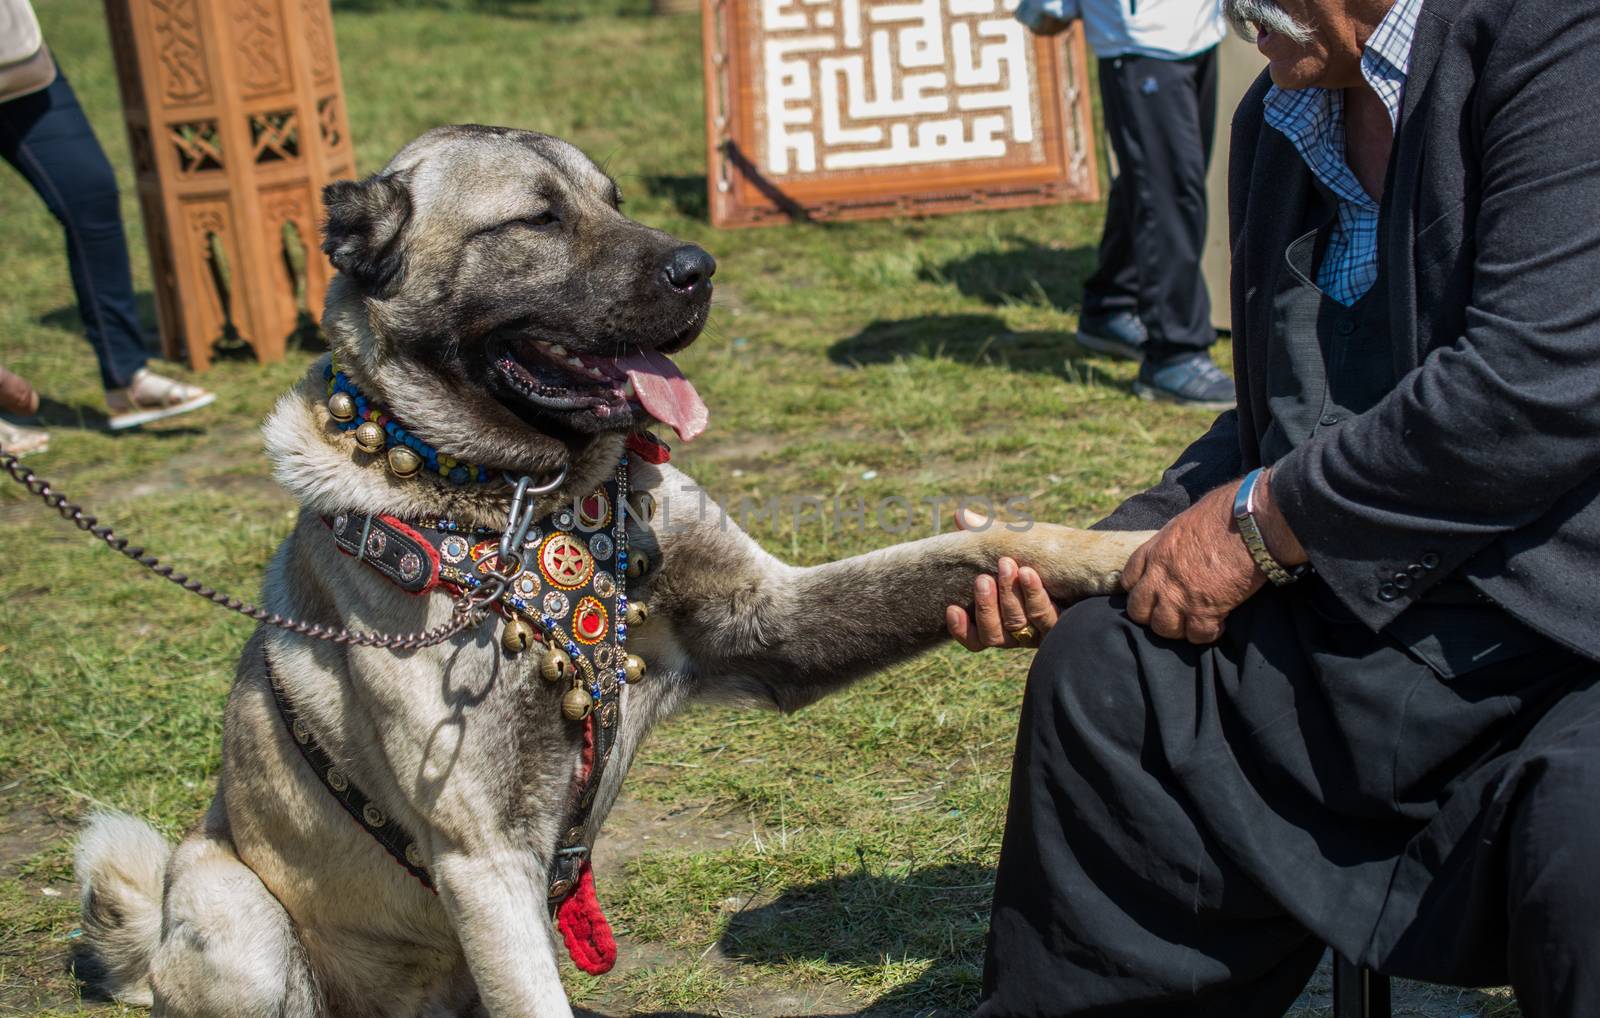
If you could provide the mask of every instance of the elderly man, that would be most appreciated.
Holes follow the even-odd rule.
[[[1278,1016],[1293,1002],[1327,945],[1383,972],[1463,985],[1511,983],[1528,1018],[1600,1014],[1600,490],[1600,120],[1588,95],[1600,75],[1600,13],[1570,0],[1228,0],[1230,15],[1253,26],[1271,65],[1233,118],[1230,199],[1238,402],[1148,491],[1123,504],[1101,527],[1161,529],[1127,563],[1125,597],[1075,604],[1043,643],[1025,694],[980,1015]],[[973,613],[951,608],[951,632],[973,648],[1025,642],[1056,619],[1032,572],[1003,562],[999,579],[980,578]]]

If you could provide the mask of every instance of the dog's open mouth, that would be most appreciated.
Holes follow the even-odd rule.
[[[525,337],[512,337],[505,342],[495,360],[496,369],[516,393],[530,403],[551,410],[591,413],[602,421],[624,416],[634,407],[640,407],[653,418],[672,427],[683,440],[691,440],[705,430],[709,412],[691,383],[668,357],[651,349],[619,357],[601,357],[569,349],[557,343]]]

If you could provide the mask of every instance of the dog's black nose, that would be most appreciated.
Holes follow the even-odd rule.
[[[709,280],[715,273],[716,263],[713,257],[703,249],[694,245],[684,245],[673,250],[667,257],[664,273],[667,282],[674,288],[685,291],[693,291]]]

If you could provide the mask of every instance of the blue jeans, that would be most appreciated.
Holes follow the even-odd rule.
[[[125,387],[147,360],[142,331],[139,327],[115,175],[65,76],[60,74],[47,89],[0,104],[0,155],[23,175],[63,226],[71,277],[86,335],[99,360],[102,383],[108,389]]]

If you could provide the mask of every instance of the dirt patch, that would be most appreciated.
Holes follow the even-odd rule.
[[[27,940],[35,935],[7,931],[0,935],[0,960],[19,959],[21,964],[0,964],[0,1015],[36,1013],[43,1010],[76,1011],[82,1008],[75,996],[63,987],[68,954],[53,943],[41,949]],[[0,784],[0,880],[16,879],[28,861],[74,835],[74,826],[24,799],[24,782],[14,779]],[[37,879],[17,882],[24,895],[61,901],[72,901],[78,892],[70,883],[48,883]]]
[[[789,983],[773,986],[750,985],[746,967],[724,955],[719,944],[699,952],[618,936],[618,963],[611,973],[589,986],[584,1005],[576,1013],[596,1018],[625,1015],[692,1015],[699,1011],[654,1011],[644,1006],[642,994],[629,988],[648,981],[651,972],[699,967],[735,986],[708,1011],[715,1015],[774,1016],[854,1014],[859,1010],[839,988],[825,983]],[[669,806],[633,798],[625,794],[608,817],[595,853],[596,883],[603,902],[607,884],[617,881],[628,862],[655,851],[702,853],[736,848],[752,839],[752,822],[739,817],[712,814],[705,804]],[[761,899],[727,903],[732,910],[761,904]]]
[[[704,804],[665,806],[633,798],[624,792],[607,818],[596,848],[594,862],[597,880],[619,876],[626,863],[646,853],[663,850],[698,852],[714,851],[737,847],[751,838],[750,823],[733,817],[712,815]]]
[[[13,780],[0,784],[0,879],[16,878],[25,862],[60,841],[70,837],[73,831],[71,826],[24,799],[22,780]]]

